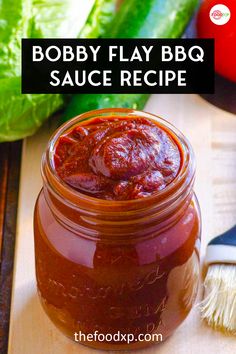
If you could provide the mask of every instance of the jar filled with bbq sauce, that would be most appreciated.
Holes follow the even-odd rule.
[[[42,159],[43,186],[36,203],[34,219],[36,274],[38,291],[43,308],[54,324],[70,338],[92,347],[103,349],[131,349],[144,347],[165,340],[182,322],[191,310],[197,293],[199,274],[199,252],[201,225],[199,206],[193,188],[195,173],[195,160],[191,144],[178,130],[166,121],[152,114],[126,109],[104,109],[85,113],[67,122],[58,129],[51,138]]]

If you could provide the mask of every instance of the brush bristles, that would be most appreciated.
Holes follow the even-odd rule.
[[[219,329],[226,332],[230,332],[236,335],[236,265],[223,265],[217,264],[215,265],[210,265],[205,279],[204,286],[205,290],[204,295],[204,299],[200,305],[201,309],[202,318],[206,320],[208,324],[214,328]]]

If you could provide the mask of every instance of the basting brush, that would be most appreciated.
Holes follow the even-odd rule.
[[[225,332],[229,332],[236,335],[236,225],[226,232],[215,238],[208,244],[206,252],[206,262],[208,269],[204,284],[204,298],[201,304],[201,314],[203,319],[211,326],[216,329],[219,329]]]

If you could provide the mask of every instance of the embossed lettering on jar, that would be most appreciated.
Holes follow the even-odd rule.
[[[201,225],[199,207],[193,188],[195,173],[195,160],[191,146],[185,137],[175,128],[166,121],[151,114],[125,109],[106,109],[86,113],[68,122],[57,130],[50,140],[42,161],[43,186],[36,203],[34,219],[36,272],[38,290],[41,302],[47,314],[60,330],[73,339],[75,332],[92,333],[96,331],[103,334],[132,333],[137,340],[139,333],[161,333],[164,340],[180,325],[192,308],[197,292],[199,273],[199,252]],[[105,342],[96,341],[83,343],[96,348],[107,349],[128,349],[149,346],[151,342],[135,341],[131,343],[113,341]],[[131,158],[128,163],[124,160],[121,165],[117,165],[117,149],[111,148],[121,142]],[[154,134],[158,134],[158,141],[163,146],[157,146],[152,140],[150,146],[146,143],[147,139],[156,139]],[[170,172],[165,174],[164,159],[169,157]],[[146,175],[152,176],[150,184],[141,183]],[[97,144],[94,138],[95,130],[101,138]],[[75,155],[81,163],[73,163]],[[136,154],[132,155],[133,148],[132,143],[136,148]],[[100,182],[94,186],[93,181],[98,178]],[[141,155],[142,161],[137,160]],[[114,129],[118,132],[114,136]],[[110,159],[104,158],[108,154]]]

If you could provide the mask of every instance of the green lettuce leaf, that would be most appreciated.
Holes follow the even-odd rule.
[[[79,34],[79,38],[98,38],[103,36],[107,31],[116,14],[118,5],[118,0],[95,0],[94,4],[86,22]]]
[[[76,37],[80,30],[81,24],[84,24],[86,14],[80,1],[80,7],[77,0],[0,0],[0,142],[17,140],[33,134],[49,116],[63,106],[63,98],[61,95],[39,94],[21,94],[21,38],[32,37],[32,38],[53,37]],[[90,6],[86,5],[87,11]]]
[[[21,38],[27,37],[29,25],[29,20],[31,13],[31,0],[0,0],[0,79],[7,78],[20,75],[21,67]]]
[[[84,4],[81,0],[78,4],[78,0],[32,0],[32,6],[30,22],[30,28],[31,32],[29,36],[33,38],[72,38],[77,37],[88,16],[90,8],[93,3],[93,0],[87,0]]]
[[[37,95],[25,94],[21,94],[20,90],[21,84],[21,78],[19,77],[14,78],[4,79],[0,80],[0,141],[11,141],[19,139],[26,136],[34,134],[36,131],[48,117],[63,105],[63,99],[61,95],[41,94]]]

